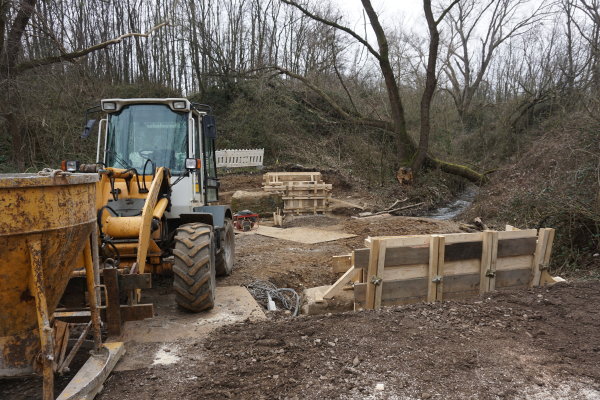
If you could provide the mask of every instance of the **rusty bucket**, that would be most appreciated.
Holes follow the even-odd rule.
[[[95,208],[95,183],[99,178],[94,174],[53,175],[43,176],[32,174],[0,174],[0,377],[20,376],[42,371],[52,363],[52,338],[50,322],[78,259],[82,259],[83,248],[89,248],[90,235],[95,228],[96,221]]]

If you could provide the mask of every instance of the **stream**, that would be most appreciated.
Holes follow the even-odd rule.
[[[454,201],[447,205],[434,210],[422,216],[424,217],[442,220],[449,220],[455,217],[467,209],[473,202],[479,190],[478,186],[471,185],[466,188]]]

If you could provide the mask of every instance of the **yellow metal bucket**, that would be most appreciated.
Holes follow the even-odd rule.
[[[69,280],[70,275],[90,236],[96,225],[95,204],[95,184],[99,177],[95,174],[82,174],[47,176],[28,174],[0,174],[0,377],[26,375],[39,370],[41,365],[40,322],[39,304],[45,303],[47,321],[56,308]]]

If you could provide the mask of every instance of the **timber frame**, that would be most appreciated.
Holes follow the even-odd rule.
[[[344,289],[353,289],[355,309],[375,309],[385,306],[466,298],[505,288],[516,289],[553,284],[564,279],[549,275],[548,268],[555,230],[550,228],[519,230],[507,225],[507,231],[495,231],[487,230],[483,232],[430,235],[369,237],[365,241],[367,248],[354,250],[351,254],[333,257],[332,272],[344,274],[323,295],[324,300],[332,299]]]

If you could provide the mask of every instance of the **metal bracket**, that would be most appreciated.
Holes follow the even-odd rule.
[[[495,271],[488,269],[485,274],[486,277],[494,278],[496,275],[496,271]]]
[[[381,284],[383,279],[379,277],[375,276],[372,276],[370,282],[371,283],[377,286]]]
[[[432,280],[433,283],[441,283],[443,278],[441,275],[437,275],[433,277]]]

